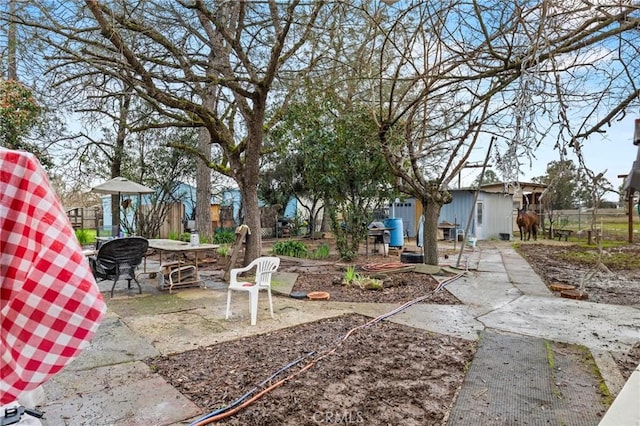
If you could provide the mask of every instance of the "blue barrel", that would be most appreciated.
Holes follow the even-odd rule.
[[[401,218],[390,218],[384,220],[384,225],[386,228],[390,228],[390,240],[389,247],[395,247],[402,248],[404,242],[403,223]]]

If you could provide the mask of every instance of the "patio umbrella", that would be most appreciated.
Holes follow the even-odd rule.
[[[112,211],[113,236],[117,236],[119,234],[120,222],[120,216],[119,214],[121,194],[146,194],[155,192],[155,190],[133,181],[127,179],[123,177],[116,177],[92,188],[91,192],[106,194],[117,195],[118,197],[118,208]]]
[[[123,194],[136,194],[153,193],[156,191],[139,183],[129,180],[123,177],[116,177],[92,188],[91,191],[98,193],[118,195]]]

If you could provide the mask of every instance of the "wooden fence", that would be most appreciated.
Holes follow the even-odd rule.
[[[102,225],[102,208],[99,206],[93,206],[91,207],[78,207],[67,210],[66,212],[70,222],[74,230],[79,229],[99,229]]]

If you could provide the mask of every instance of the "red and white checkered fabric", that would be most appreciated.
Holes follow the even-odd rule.
[[[31,154],[0,148],[0,405],[14,401],[22,392],[34,389],[57,373],[77,356],[89,343],[106,312],[106,306],[90,269],[59,200],[50,185],[46,174],[35,157]]]

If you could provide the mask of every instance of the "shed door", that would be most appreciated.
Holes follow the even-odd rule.
[[[484,215],[483,203],[482,201],[478,201],[476,205],[475,236],[476,238],[481,239],[483,238],[483,231],[482,231]]]

